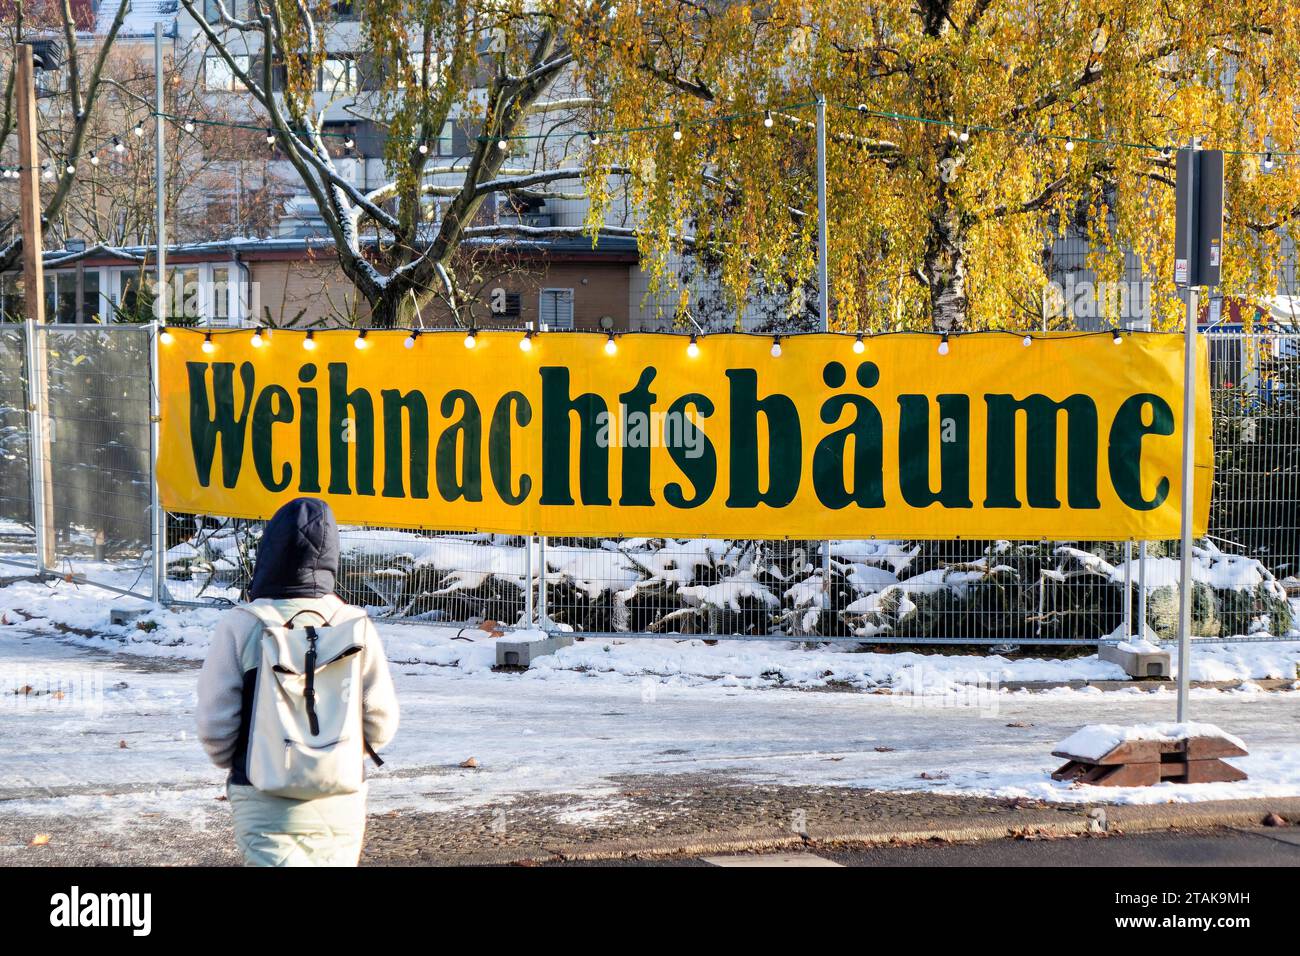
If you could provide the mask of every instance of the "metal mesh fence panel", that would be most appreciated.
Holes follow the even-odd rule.
[[[149,426],[150,352],[149,329],[141,326],[45,327],[38,329],[46,361],[48,385],[43,421],[48,439],[48,467],[43,467],[46,492],[52,504],[52,533],[59,571],[84,575],[85,579],[145,595],[149,594],[150,502],[151,474]]]
[[[35,564],[34,516],[31,497],[30,440],[25,326],[13,324],[0,324],[0,556],[6,563]]]
[[[556,538],[530,541],[521,536],[406,531],[371,527],[344,527],[338,589],[343,598],[393,620],[463,623],[487,619],[513,625],[525,623],[530,591],[540,624],[591,634],[638,636],[692,635],[888,644],[1012,645],[1092,644],[1106,636],[1142,633],[1159,640],[1174,640],[1178,626],[1178,542],[839,540],[783,540]],[[1230,330],[1209,334],[1216,468],[1210,532],[1193,554],[1193,635],[1200,639],[1300,639],[1300,335]],[[47,343],[51,497],[60,566],[125,590],[147,594],[149,546],[149,333],[139,327],[49,327],[41,333]],[[240,601],[251,578],[262,522],[171,513],[166,522],[166,584],[171,598],[186,602]],[[6,553],[31,553],[32,506],[26,483],[30,446],[26,428],[21,327],[1,330],[0,422],[6,480],[1,501]]]

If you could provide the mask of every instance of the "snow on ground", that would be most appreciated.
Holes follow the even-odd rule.
[[[621,776],[726,773],[752,782],[1036,798],[1071,803],[1147,803],[1300,794],[1299,694],[1195,690],[1191,712],[1244,739],[1251,756],[1230,761],[1250,774],[1249,782],[1125,789],[1077,787],[1051,781],[1048,774],[1062,762],[1050,752],[1075,729],[1102,719],[1118,724],[1152,723],[1174,715],[1174,693],[1078,691],[1004,692],[979,697],[812,693],[782,688],[756,692],[730,682],[558,669],[507,675],[476,668],[399,665],[393,668],[402,709],[402,730],[372,778],[372,808],[470,812],[522,795],[573,795],[572,819],[596,826],[620,812]],[[105,826],[130,827],[141,814],[164,814],[200,825],[208,811],[218,811],[223,773],[208,764],[193,732],[194,668],[190,665],[98,654],[16,625],[0,629],[0,800],[7,814],[77,813]],[[459,766],[472,755],[478,769]]]
[[[803,648],[791,642],[587,641],[573,645],[523,674],[494,673],[494,643],[480,631],[381,623],[403,708],[403,731],[372,783],[375,809],[470,810],[526,793],[577,794],[573,819],[595,826],[617,814],[618,775],[729,772],[753,781],[1032,798],[1075,803],[1143,803],[1300,794],[1300,693],[1266,693],[1253,684],[1234,691],[1193,690],[1192,714],[1244,739],[1251,756],[1231,761],[1251,775],[1247,782],[1128,789],[1077,787],[1050,781],[1055,746],[1084,724],[1147,724],[1173,718],[1174,693],[1061,688],[1043,693],[999,689],[999,682],[1120,677],[1117,669],[1090,656],[1066,661],[942,655],[854,653],[844,648]],[[223,774],[207,764],[193,733],[194,667],[221,612],[214,609],[155,609],[145,602],[63,582],[55,585],[19,583],[0,589],[0,683],[0,799],[8,813],[69,812],[128,823],[139,812],[203,819],[219,791]],[[1197,678],[1295,678],[1300,643],[1266,642],[1196,646],[1194,666]],[[111,627],[108,612],[116,606],[147,610],[141,624]],[[836,682],[889,694],[804,693]],[[480,769],[458,767],[473,755]],[[111,659],[85,648],[113,651]]]
[[[530,680],[546,680],[558,672],[667,677],[748,687],[821,687],[839,685],[926,695],[953,693],[972,685],[986,688],[1012,682],[1041,681],[1124,680],[1123,670],[1092,655],[1068,659],[1013,659],[997,656],[891,653],[861,653],[846,645],[804,646],[792,641],[720,641],[711,646],[700,639],[628,639],[584,640],[540,661],[527,675]],[[210,634],[223,610],[216,608],[156,608],[143,600],[117,595],[99,588],[68,583],[19,582],[0,589],[0,620],[100,649],[145,656],[202,660]],[[476,629],[379,622],[390,660],[404,663],[454,667],[467,672],[488,672],[496,660],[492,640]],[[1251,641],[1235,643],[1197,642],[1193,654],[1192,678],[1198,680],[1297,679],[1300,675],[1300,641]],[[114,607],[148,612],[130,624],[115,626],[108,621]],[[104,568],[96,573],[107,579],[116,572],[125,588],[133,577]]]

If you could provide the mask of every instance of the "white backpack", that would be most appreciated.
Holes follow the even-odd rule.
[[[245,643],[242,669],[257,668],[248,744],[247,776],[253,786],[267,794],[298,800],[359,791],[364,781],[364,753],[381,762],[364,740],[362,716],[362,663],[369,621],[363,614],[335,624],[308,626],[285,621],[271,608],[253,605],[244,607],[263,623],[259,640],[256,634]]]

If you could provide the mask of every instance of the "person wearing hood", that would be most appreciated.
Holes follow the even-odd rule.
[[[201,742],[214,765],[229,770],[227,793],[234,817],[237,844],[248,866],[356,866],[365,829],[366,784],[353,791],[302,799],[262,792],[251,781],[250,737],[259,669],[258,647],[269,627],[337,627],[359,621],[350,629],[360,643],[361,719],[365,748],[373,755],[390,743],[398,727],[398,707],[385,654],[379,637],[364,610],[346,604],[334,591],[339,562],[338,530],[331,508],[318,498],[298,498],[282,506],[266,525],[258,547],[248,603],[227,612],[218,623],[198,680],[197,726]]]

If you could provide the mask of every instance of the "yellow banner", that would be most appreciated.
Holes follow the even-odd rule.
[[[1183,357],[1181,336],[1159,334],[1035,335],[1027,347],[1017,335],[990,333],[953,336],[948,344],[929,334],[893,334],[857,341],[853,335],[811,334],[780,339],[738,334],[700,336],[545,332],[527,339],[515,332],[427,332],[410,341],[405,331],[264,332],[172,330],[160,342],[162,411],[159,477],[165,507],[177,511],[260,519],[300,494],[324,498],[344,524],[559,535],[845,538],[1171,539],[1179,536]],[[1212,470],[1207,352],[1201,341],[1197,381],[1195,534],[1206,530]]]

